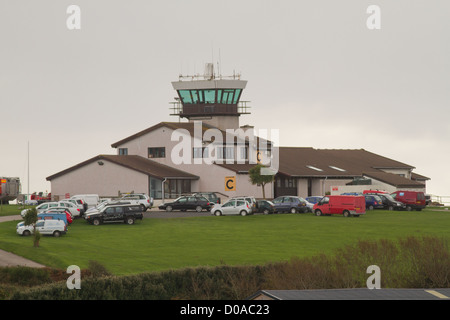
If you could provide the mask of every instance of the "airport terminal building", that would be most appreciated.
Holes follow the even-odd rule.
[[[181,78],[172,84],[177,93],[171,115],[178,117],[178,122],[161,122],[112,144],[116,154],[97,156],[47,177],[51,184],[51,192],[55,200],[78,194],[95,194],[107,198],[116,197],[123,193],[146,193],[155,199],[155,205],[160,200],[174,198],[182,194],[197,192],[218,192],[222,198],[247,195],[263,198],[262,187],[250,183],[249,170],[260,162],[275,172],[274,181],[265,186],[265,195],[268,199],[284,195],[295,195],[303,197],[350,191],[363,184],[372,189],[380,189],[388,191],[403,190],[425,191],[427,178],[413,172],[414,167],[364,150],[315,149],[311,147],[281,147],[270,137],[256,136],[252,125],[241,126],[239,120],[241,115],[250,113],[247,101],[240,100],[247,83],[239,75],[226,78],[215,76],[212,64],[207,64],[204,76]]]

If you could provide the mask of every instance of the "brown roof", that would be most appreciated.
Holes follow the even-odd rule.
[[[292,177],[335,178],[345,178],[350,179],[356,177],[360,177],[365,173],[369,174],[375,179],[394,185],[401,187],[419,187],[419,183],[413,180],[407,179],[398,175],[385,173],[382,169],[402,169],[411,170],[415,167],[372,153],[363,149],[348,150],[338,149],[316,149],[309,147],[279,147],[279,168],[278,173]],[[245,173],[256,164],[218,164],[221,166],[239,173]]]
[[[173,179],[177,178],[188,179],[199,179],[199,177],[180,170],[137,155],[99,155],[97,156],[78,164],[46,178],[49,181],[93,162],[104,160],[109,161],[122,166],[148,175],[160,179],[169,178]]]
[[[110,145],[114,148],[116,148],[125,143],[133,140],[144,135],[153,131],[159,128],[164,127],[174,130],[181,129],[187,130],[193,138],[195,134],[194,128],[195,124],[194,122],[160,122],[160,123],[139,132],[121,140]],[[213,126],[203,123],[202,124],[202,137],[206,130],[211,129],[215,129],[219,131],[223,138],[224,142],[226,142],[229,136],[231,142],[232,137],[237,137],[234,135],[232,136],[228,133]],[[258,143],[260,138],[255,136],[255,142]],[[270,145],[270,141],[268,141],[267,144]],[[247,137],[245,140],[248,141]]]
[[[363,173],[363,175],[391,185],[396,187],[399,188],[423,188],[424,184],[420,182],[413,180],[408,179],[397,174],[390,173],[379,171],[374,171],[372,172],[367,172]]]
[[[411,178],[412,180],[421,181],[430,180],[430,178],[413,172],[412,174],[411,172]]]
[[[279,147],[279,172],[290,176],[303,177],[347,177],[360,176],[364,172],[376,171],[378,169],[386,169],[390,168],[407,169],[412,170],[414,167],[370,152],[363,149],[346,150],[344,149],[319,149],[291,147]]]

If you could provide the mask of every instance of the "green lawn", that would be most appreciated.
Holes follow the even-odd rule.
[[[180,268],[188,266],[231,264],[260,264],[273,261],[287,260],[295,256],[300,257],[312,256],[320,253],[331,254],[336,249],[355,242],[360,239],[394,239],[412,236],[431,235],[450,238],[450,212],[425,210],[421,212],[402,212],[372,211],[359,218],[345,218],[340,216],[317,217],[312,214],[292,214],[241,216],[156,219],[147,219],[137,221],[135,225],[115,224],[93,226],[78,218],[69,228],[69,233],[59,238],[42,237],[40,247],[34,249],[31,237],[20,237],[15,232],[16,221],[0,223],[0,248],[23,256],[48,266],[65,269],[70,265],[76,265],[86,269],[90,260],[98,261],[114,274],[129,274]]]

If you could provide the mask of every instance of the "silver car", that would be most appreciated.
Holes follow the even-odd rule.
[[[215,204],[211,209],[211,214],[218,216],[223,215],[240,215],[245,216],[252,213],[252,207],[247,201],[239,199],[231,199],[221,205],[219,204]]]

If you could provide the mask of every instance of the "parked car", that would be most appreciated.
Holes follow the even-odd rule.
[[[278,213],[285,212],[296,213],[300,212],[305,213],[309,210],[306,202],[303,198],[295,196],[280,196],[282,197],[278,197],[272,201],[274,204],[275,208],[275,212]]]
[[[96,194],[81,194],[79,195],[75,195],[70,198],[71,199],[80,199],[82,200],[85,207],[85,211],[87,211],[88,208],[94,207],[100,203],[100,199],[98,195]]]
[[[100,212],[104,207],[112,205],[129,204],[127,205],[134,204],[129,201],[119,201],[109,200],[105,200],[97,205],[97,206],[89,208],[86,212],[85,214],[89,214],[96,213]]]
[[[70,212],[63,208],[56,208],[54,209],[50,209],[49,211],[40,213],[37,215],[38,219],[57,219],[65,221],[66,225],[72,223],[73,221],[72,214],[71,216]]]
[[[204,197],[198,196],[183,196],[178,198],[173,201],[164,203],[159,206],[159,210],[165,210],[169,212],[176,210],[186,211],[189,210],[195,210],[200,213],[204,209],[209,211],[214,204]]]
[[[58,237],[62,234],[65,234],[67,231],[67,227],[64,222],[65,221],[52,219],[50,220],[41,220],[36,222],[36,230],[38,230],[40,234],[45,235],[53,235],[54,237]],[[27,236],[34,232],[34,225],[25,225],[23,221],[17,224],[16,229],[17,234]]]
[[[342,214],[346,217],[354,216],[359,217],[361,214],[365,214],[366,207],[365,204],[365,196],[335,195],[325,196],[322,200],[315,204],[313,209],[316,216],[335,214]]]
[[[202,196],[209,200],[210,202],[220,204],[221,202],[221,198],[217,196],[215,192],[200,192],[192,194],[195,196]]]
[[[38,213],[43,212],[51,208],[55,208],[59,206],[58,202],[46,202],[41,204],[37,206],[36,205],[36,209]],[[25,209],[21,211],[21,216],[24,217],[28,210],[29,209]]]
[[[408,211],[415,210],[420,211],[424,208],[426,207],[426,202],[425,195],[423,192],[411,191],[396,191],[390,194],[397,201],[399,201],[405,204],[407,212]]]
[[[98,212],[91,213],[85,215],[85,220],[90,223],[94,225],[99,225],[103,223],[119,222],[123,222],[130,225],[134,223],[136,219],[142,220],[143,216],[142,207],[139,205],[115,204],[117,205],[106,206]]]
[[[230,199],[238,200],[242,200],[247,201],[250,205],[252,212],[257,212],[257,202],[255,198],[256,197],[250,196],[239,196],[237,197],[233,197]]]
[[[366,209],[370,210],[379,209],[383,209],[384,207],[383,200],[377,195],[371,195],[367,194],[365,195],[364,195],[366,203]]]
[[[323,197],[324,196],[308,196],[310,197],[306,197],[305,200],[313,204],[314,204],[320,201]]]
[[[268,200],[257,200],[257,210],[256,212],[267,214],[271,214],[274,213],[275,209],[274,203]]]
[[[313,208],[314,204],[309,202],[310,201],[305,200],[307,208],[308,208],[308,212],[313,212]]]
[[[248,202],[242,199],[230,199],[228,201],[221,205],[222,204],[215,204],[211,209],[211,214],[218,216],[225,215],[238,215],[245,216],[253,213],[251,206]]]
[[[378,195],[382,200],[383,204],[383,208],[389,210],[403,210],[407,207],[403,203],[395,200],[390,194],[384,193],[373,193],[374,195]],[[371,193],[367,193],[365,194],[369,194]]]
[[[58,202],[59,206],[55,207],[53,207],[53,209],[57,208],[61,208],[61,207],[65,208],[71,213],[72,217],[77,217],[81,216],[81,212],[79,208],[75,205],[72,203],[65,201],[60,201]]]
[[[134,200],[138,202],[141,205],[144,212],[146,211],[153,206],[153,198],[150,197],[146,194],[140,193],[136,193],[134,194],[127,194],[123,195],[121,199],[119,199],[125,201],[130,200]]]
[[[84,213],[85,212],[84,205],[83,201],[80,199],[63,199],[58,202],[67,202],[71,203],[77,208],[80,210],[80,215],[81,217]]]

